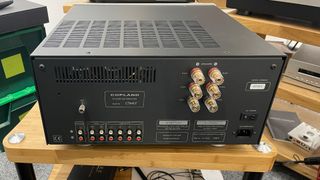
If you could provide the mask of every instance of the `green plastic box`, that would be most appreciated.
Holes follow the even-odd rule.
[[[38,46],[45,36],[45,30],[43,25],[0,35],[0,151],[3,151],[2,142],[3,137],[21,120],[23,114],[30,110],[36,101],[35,88],[33,78],[33,74],[30,55],[34,49]]]

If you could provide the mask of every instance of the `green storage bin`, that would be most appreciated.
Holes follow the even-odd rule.
[[[19,91],[23,89],[34,85],[32,68],[31,64],[30,55],[34,49],[38,46],[45,36],[45,30],[43,26],[38,26],[10,33],[0,35],[0,98],[5,96]]]
[[[33,50],[38,46],[45,36],[45,30],[43,25],[8,33],[0,34],[0,151],[3,151],[2,141],[4,137],[11,129],[15,127],[22,117],[23,114],[30,110],[36,101],[35,88],[33,78],[33,73],[30,56]]]

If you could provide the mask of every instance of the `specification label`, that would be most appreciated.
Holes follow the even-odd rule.
[[[145,92],[143,91],[105,91],[105,95],[104,93],[105,99],[105,104],[106,108],[143,108],[144,106]]]

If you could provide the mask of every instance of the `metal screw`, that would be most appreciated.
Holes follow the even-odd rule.
[[[45,69],[45,65],[43,64],[39,64],[39,68],[40,70],[44,70]]]
[[[277,66],[276,64],[272,64],[271,67],[272,70],[274,70],[278,67]]]

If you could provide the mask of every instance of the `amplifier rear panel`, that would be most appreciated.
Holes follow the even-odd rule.
[[[256,57],[245,58],[191,57],[149,57],[134,58],[88,57],[73,58],[69,57],[59,57],[45,58],[37,57],[33,60],[43,122],[45,129],[48,144],[81,144],[85,143],[96,144],[241,144],[254,144],[258,142],[262,133],[266,117],[272,101],[283,64],[281,57],[268,58]],[[212,81],[209,76],[212,68],[219,70],[224,78],[223,83],[217,87],[222,94],[215,100],[216,104],[206,100],[213,95],[208,92],[208,83]],[[190,109],[196,105],[189,98],[193,90],[198,91],[197,87],[193,88],[194,79],[191,78],[194,68],[200,69],[204,76],[201,87],[202,97],[198,100],[200,111]]]

